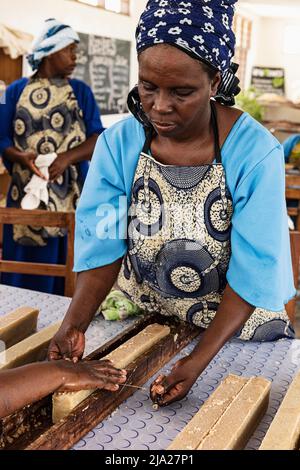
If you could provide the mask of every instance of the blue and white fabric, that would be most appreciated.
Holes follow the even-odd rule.
[[[218,91],[217,98],[225,104],[234,105],[234,96],[240,91],[238,87],[239,79],[234,75],[238,67],[232,63],[235,46],[235,35],[232,28],[236,0],[195,0],[191,1],[169,0],[149,0],[136,29],[136,45],[138,54],[148,48],[158,44],[169,44],[179,48],[193,57],[206,63],[222,73],[222,82]]]
[[[39,66],[44,58],[59,51],[73,43],[79,43],[80,41],[78,34],[71,27],[60,22],[55,19],[48,19],[45,23],[44,28],[34,43],[32,53],[27,56],[27,59],[34,72]]]

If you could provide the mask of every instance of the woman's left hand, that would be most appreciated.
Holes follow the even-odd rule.
[[[49,168],[49,181],[52,182],[56,181],[64,172],[67,169],[70,164],[69,160],[68,162],[67,154],[58,154],[58,156]]]
[[[195,360],[190,356],[188,356],[176,362],[171,372],[168,376],[160,375],[152,384],[150,388],[150,394],[152,401],[160,406],[166,406],[185,397],[194,383],[197,379],[201,372],[197,371]]]

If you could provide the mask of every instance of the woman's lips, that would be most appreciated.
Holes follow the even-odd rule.
[[[160,130],[164,131],[174,129],[176,125],[173,123],[168,123],[156,121],[152,121],[153,125],[159,130]]]

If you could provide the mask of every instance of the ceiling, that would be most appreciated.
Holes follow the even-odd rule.
[[[239,0],[239,5],[247,8],[251,12],[260,16],[264,17],[287,18],[300,18],[300,0]]]

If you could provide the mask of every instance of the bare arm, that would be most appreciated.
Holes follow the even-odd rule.
[[[177,400],[181,399],[186,395],[193,384],[214,357],[224,345],[245,323],[253,312],[255,308],[246,302],[227,285],[221,302],[215,317],[208,328],[203,334],[200,341],[190,355],[176,363],[169,377],[159,376],[151,388],[151,396],[154,401],[158,401],[160,405],[165,405]]]
[[[123,259],[119,259],[112,264],[92,270],[81,272],[78,276],[75,292],[70,306],[64,319],[60,329],[53,339],[49,347],[48,356],[50,360],[56,360],[62,358],[71,358],[77,360],[81,357],[84,351],[84,334],[95,314],[99,306],[104,300],[116,281]]]
[[[97,388],[115,391],[119,390],[119,384],[126,382],[126,372],[115,369],[109,361],[91,361],[74,364],[69,361],[61,360],[61,361],[37,363],[28,365],[14,369],[2,371],[0,373],[0,418],[7,416],[27,405],[34,402],[55,391],[72,391]]]
[[[25,152],[23,152],[19,150],[15,147],[10,147],[5,150],[3,154],[4,158],[12,163],[19,163],[21,166],[26,168],[30,170],[31,172],[44,179],[43,175],[34,163],[34,162],[37,157],[36,153],[31,151]]]
[[[92,134],[85,142],[70,150],[64,153],[60,153],[58,157],[52,164],[49,168],[49,177],[50,181],[53,181],[59,177],[65,170],[68,166],[73,165],[82,161],[87,160],[91,160],[98,137],[98,134]]]

